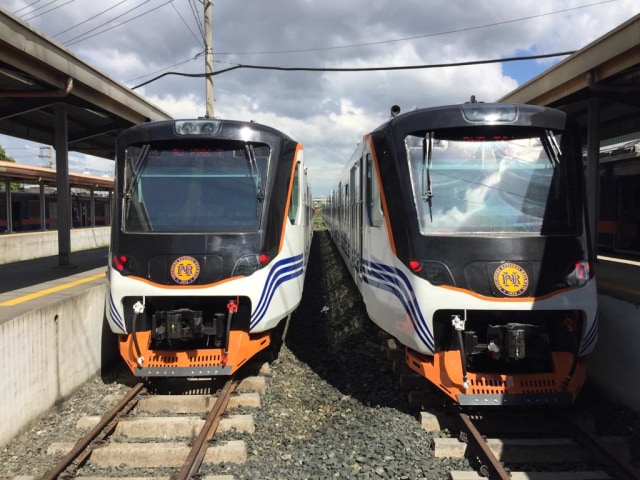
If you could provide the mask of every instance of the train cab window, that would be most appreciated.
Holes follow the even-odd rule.
[[[152,145],[130,146],[126,151],[125,174],[123,198],[124,230],[130,232],[170,232],[181,233],[204,232],[251,232],[259,229],[264,197],[264,187],[268,170],[269,149],[265,144],[248,145],[244,143],[227,141],[214,144],[191,142],[165,142]]]
[[[522,131],[508,130],[498,136],[493,131],[463,130],[424,133],[408,136],[405,141],[415,205],[421,231],[424,235],[504,233],[535,235],[573,233],[579,230],[578,214],[580,201],[577,174],[571,170],[572,163],[564,160],[567,155],[573,154],[565,139],[551,132],[528,129]]]

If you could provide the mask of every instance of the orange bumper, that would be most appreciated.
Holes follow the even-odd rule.
[[[256,354],[270,345],[270,337],[269,332],[256,335],[250,335],[246,332],[232,330],[229,334],[229,347],[226,359],[222,348],[218,348],[187,350],[153,350],[149,348],[151,331],[136,332],[137,340],[140,351],[140,364],[138,360],[138,356],[134,343],[132,334],[120,335],[119,340],[120,354],[133,374],[139,377],[187,377],[231,375]]]
[[[552,352],[552,359],[554,367],[553,372],[546,373],[516,374],[511,375],[487,373],[467,373],[467,387],[464,386],[460,352],[456,351],[439,352],[432,356],[426,356],[407,348],[406,353],[406,362],[410,368],[428,380],[460,405],[467,406],[544,405],[560,405],[573,403],[586,380],[586,363],[584,357],[579,358],[573,375],[568,378],[574,358],[570,352]]]

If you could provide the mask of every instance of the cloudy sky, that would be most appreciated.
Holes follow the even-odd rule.
[[[349,68],[442,64],[548,54],[578,50],[640,12],[638,0],[477,0],[215,0],[213,8],[213,36],[214,70],[219,71],[239,64],[284,67]],[[472,95],[485,102],[498,99],[565,57],[551,59],[397,71],[355,72],[292,72],[241,68],[214,76],[215,117],[262,122],[283,131],[305,145],[305,155],[314,195],[325,196],[364,133],[370,131],[388,118],[390,105],[397,104],[405,111],[413,108],[464,102]],[[200,0],[1,0],[2,7],[120,83],[133,88],[165,72],[204,73],[203,6]],[[205,115],[205,79],[168,75],[135,90],[178,119]],[[0,135],[0,144],[20,163],[42,165],[40,146]],[[75,154],[70,157],[70,170],[101,174],[113,172],[113,162]]]

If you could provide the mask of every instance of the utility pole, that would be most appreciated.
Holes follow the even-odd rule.
[[[214,118],[214,99],[213,76],[213,58],[212,35],[212,4],[211,0],[202,0],[204,5],[204,18],[205,62],[206,84],[206,118]]]
[[[39,149],[40,151],[38,156],[41,160],[45,160],[46,162],[44,166],[48,168],[52,168],[52,147],[50,146],[40,146]]]

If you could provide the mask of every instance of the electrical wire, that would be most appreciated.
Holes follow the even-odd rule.
[[[14,15],[18,15],[18,11],[19,12],[28,8],[35,4],[40,2],[42,0],[35,0],[35,1],[19,9],[12,12]]]
[[[67,2],[60,5],[56,6],[32,16],[28,16],[35,12],[55,3],[60,0],[53,0],[48,3],[37,8],[29,12],[24,14],[21,18],[24,22],[30,21],[45,14],[55,10],[75,1],[76,0],[68,0]]]
[[[196,24],[199,30],[203,40],[204,42],[205,38],[204,28],[199,16],[198,13],[195,3],[195,0],[189,0],[189,5],[196,22]]]
[[[216,56],[223,55],[256,55],[269,54],[292,53],[302,53],[353,48],[385,44],[432,37],[464,32],[474,30],[502,25],[524,21],[557,14],[604,4],[614,2],[619,0],[604,0],[599,2],[536,15],[533,15],[516,19],[468,27],[441,32],[394,39],[363,43],[329,47],[322,47],[306,49],[281,50],[273,51],[241,52],[216,52]]]
[[[131,82],[136,81],[142,78],[146,78],[159,72],[162,72],[168,69],[174,68],[187,63],[193,61],[197,59],[205,53],[204,51],[201,51],[192,58],[187,59],[177,63],[155,70],[157,71],[147,73],[147,74],[136,77],[137,78],[130,79],[124,82],[125,84]]]
[[[47,3],[36,8],[27,13],[24,14],[24,16],[31,14],[54,3],[55,3],[59,0],[52,0]],[[32,5],[35,3],[39,3],[37,2],[33,2]]]
[[[286,67],[238,64],[226,69],[215,71],[211,73],[201,73],[191,74],[179,72],[166,72],[138,85],[131,87],[133,90],[149,84],[159,79],[169,75],[183,76],[194,78],[199,78],[217,75],[238,69],[256,69],[265,70],[288,71],[329,72],[358,72],[381,71],[388,71],[441,68],[446,67],[454,67],[507,62],[528,60],[571,55],[576,51],[567,51],[547,54],[484,60],[460,62],[435,64],[429,64],[406,66],[382,67],[343,68],[321,67]]]
[[[88,32],[77,36],[64,43],[65,46],[69,46],[89,39],[102,34],[106,32],[130,22],[156,10],[168,4],[173,2],[175,0],[169,0],[164,3],[138,15],[122,22],[104,29],[100,31],[94,33],[90,35],[87,35]],[[118,18],[120,18],[130,12],[149,2],[151,0],[146,0],[145,2],[139,5],[101,25],[102,26]],[[101,26],[92,29],[95,30]]]
[[[92,16],[87,19],[72,26],[64,30],[53,35],[52,38],[55,38],[86,23],[96,18],[128,1],[129,0],[122,0],[122,1]]]
[[[191,28],[187,23],[175,6],[174,3],[170,3],[176,13],[182,21],[192,35],[198,43],[198,45],[202,45],[202,42],[205,40],[202,38],[198,38],[196,34],[193,32]]]

